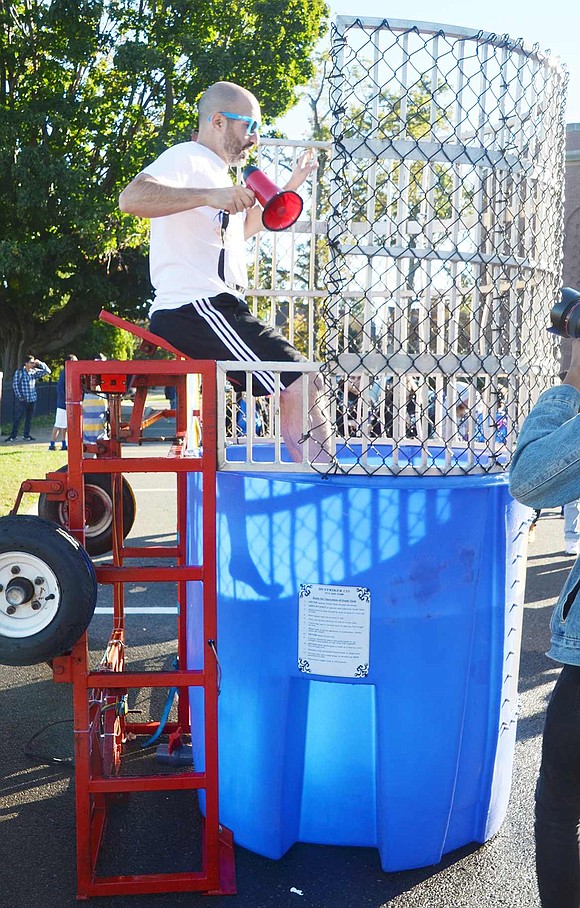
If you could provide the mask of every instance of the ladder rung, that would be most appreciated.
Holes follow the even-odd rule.
[[[149,791],[171,791],[187,789],[204,789],[208,782],[206,773],[196,772],[180,772],[173,776],[167,774],[124,777],[115,776],[90,780],[88,787],[90,793],[96,794]]]
[[[204,686],[205,676],[204,670],[192,670],[157,672],[158,671],[144,672],[110,671],[89,672],[86,677],[86,685],[88,689],[94,688],[100,690],[109,689],[172,687],[187,687]]]
[[[95,877],[93,882],[84,887],[83,897],[96,896],[107,896],[129,894],[163,894],[171,892],[205,891],[208,887],[206,883],[212,879],[206,872],[183,872],[172,874],[135,874],[130,876],[116,877]]]
[[[189,580],[204,580],[203,566],[184,565],[180,566],[137,567],[133,566],[128,567],[122,566],[95,566],[98,583],[135,582],[144,581],[155,582]]]

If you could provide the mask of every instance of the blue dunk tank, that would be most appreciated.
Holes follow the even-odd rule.
[[[222,677],[219,710],[220,821],[233,830],[236,843],[270,858],[279,859],[295,842],[378,847],[384,871],[434,865],[446,853],[469,842],[484,842],[498,830],[508,805],[516,727],[517,689],[527,535],[527,511],[509,497],[506,475],[447,477],[324,477],[303,474],[222,472],[218,474],[218,640]],[[199,584],[189,583],[189,668],[200,667],[203,659]],[[198,481],[191,473],[189,490],[190,538],[193,560],[200,542]],[[193,727],[200,728],[202,691],[190,690]],[[195,761],[203,760],[203,739],[194,740]]]
[[[217,477],[219,728],[220,817],[240,845],[273,859],[281,857],[295,842],[377,847],[386,872],[433,865],[454,848],[491,838],[505,817],[509,797],[516,728],[517,688],[529,512],[510,498],[506,476],[518,429],[538,394],[557,379],[558,363],[546,325],[560,286],[564,160],[564,72],[552,58],[493,34],[442,25],[342,17],[332,26],[330,92],[332,142],[315,144],[324,151],[324,168],[299,189],[306,203],[300,221],[289,230],[254,240],[269,266],[255,269],[248,301],[321,368],[337,452],[337,469],[285,468],[277,430],[280,396],[258,412],[243,394],[235,402],[244,418],[230,416]],[[189,583],[189,669],[216,655],[202,638],[199,587]],[[257,165],[269,174],[293,169],[297,143],[263,139]],[[198,564],[201,528],[198,478],[190,474],[187,537],[193,562]],[[192,728],[201,729],[201,689],[191,689]],[[193,740],[196,765],[203,767],[203,739]]]

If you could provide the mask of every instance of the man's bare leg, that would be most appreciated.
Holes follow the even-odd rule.
[[[304,404],[303,391],[305,380],[301,377],[280,393],[281,432],[292,461],[300,463],[304,458],[304,436],[308,436],[308,460],[313,464],[329,463],[331,459],[331,448],[333,432],[330,422],[321,404],[322,396],[322,384],[319,375],[308,374],[308,415],[305,427],[304,422]]]

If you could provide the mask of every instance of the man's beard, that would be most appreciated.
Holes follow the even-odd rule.
[[[231,165],[242,163],[246,160],[248,154],[252,146],[245,144],[241,145],[238,141],[229,140],[224,143],[224,151],[227,156],[228,163]]]

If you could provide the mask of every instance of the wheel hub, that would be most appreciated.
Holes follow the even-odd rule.
[[[20,576],[11,580],[7,585],[5,593],[6,600],[9,606],[16,607],[31,600],[35,592],[33,583],[26,577]]]
[[[41,557],[23,551],[0,552],[0,634],[11,638],[25,638],[38,633],[50,624],[57,612],[61,601],[61,592],[56,576],[48,564]]]

